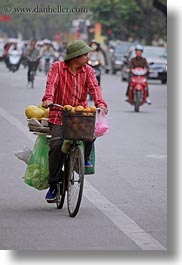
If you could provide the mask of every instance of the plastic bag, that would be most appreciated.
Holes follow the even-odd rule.
[[[100,110],[96,113],[96,117],[95,132],[95,136],[98,137],[102,136],[109,132],[109,130],[108,119],[107,119],[105,114],[103,110],[102,109]]]
[[[15,156],[19,158],[19,159],[23,161],[24,161],[27,165],[29,161],[32,154],[32,152],[26,145],[25,147],[24,145],[23,150],[17,151],[15,154]]]
[[[47,189],[49,187],[48,180],[49,174],[48,155],[49,150],[48,141],[46,137],[47,136],[39,135],[36,140],[32,153],[32,154],[29,160],[27,168],[25,172],[24,178],[24,182],[29,185],[39,190]]]
[[[87,167],[89,168],[85,167],[85,175],[88,175],[95,174],[95,146],[93,142],[91,151],[90,155],[90,159],[89,160],[93,166],[94,167]]]

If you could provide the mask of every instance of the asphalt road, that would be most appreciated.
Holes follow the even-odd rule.
[[[86,176],[83,199],[79,213],[75,218],[69,218],[65,203],[63,210],[57,210],[55,206],[47,204],[44,198],[46,191],[39,191],[26,185],[22,179],[26,168],[25,163],[17,159],[14,154],[17,150],[21,150],[25,146],[32,148],[36,138],[28,130],[24,111],[26,106],[31,104],[39,105],[45,88],[46,76],[38,72],[34,89],[26,87],[26,74],[27,70],[22,67],[18,72],[12,73],[0,63],[1,94],[0,109],[0,122],[1,126],[0,135],[0,164],[1,174],[0,197],[0,249],[11,250],[122,250],[165,250],[167,246],[167,85],[161,85],[158,81],[150,82],[150,97],[152,101],[152,106],[142,106],[140,113],[135,113],[132,106],[124,101],[127,82],[121,82],[119,72],[116,76],[103,74],[101,82],[103,95],[109,106],[109,112],[108,116],[110,127],[110,133],[96,140],[96,174]]]

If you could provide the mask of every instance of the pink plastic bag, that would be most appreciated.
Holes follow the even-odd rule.
[[[103,110],[102,109],[98,111],[97,110],[96,117],[95,132],[95,136],[98,137],[102,136],[109,132],[109,130],[108,119],[107,119],[105,114]]]

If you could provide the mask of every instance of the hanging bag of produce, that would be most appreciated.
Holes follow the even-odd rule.
[[[47,137],[43,135],[39,135],[36,140],[32,153],[32,154],[28,162],[28,166],[27,166],[24,177],[24,182],[29,185],[39,190],[47,189],[49,187],[48,180],[49,174],[48,155],[49,150],[48,141]]]

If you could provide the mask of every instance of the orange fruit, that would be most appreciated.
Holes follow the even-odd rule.
[[[72,107],[71,112],[73,115],[75,112],[75,107]]]
[[[79,126],[79,130],[80,129],[84,131],[86,128],[85,124],[83,123],[82,122]]]
[[[77,131],[78,129],[78,124],[77,123],[73,123],[72,125],[72,129],[73,131]]]
[[[72,120],[71,119],[67,119],[66,123],[66,127],[71,127],[72,125]]]
[[[74,123],[78,123],[79,121],[78,117],[73,117],[72,122]]]
[[[72,106],[70,105],[64,105],[63,110],[67,110],[71,111],[72,110]]]
[[[93,113],[89,113],[86,115],[90,116],[94,116],[94,114]]]
[[[83,110],[86,112],[91,112],[91,108],[89,107],[88,107]]]
[[[89,107],[91,111],[92,112],[96,112],[96,107],[94,106],[89,106]]]
[[[75,111],[84,111],[84,107],[80,105],[79,105],[75,107]]]

